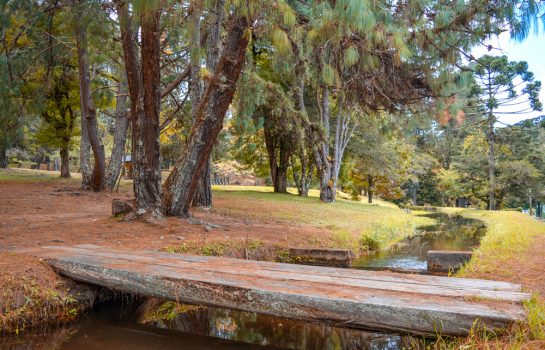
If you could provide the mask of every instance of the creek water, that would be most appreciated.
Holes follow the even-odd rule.
[[[22,333],[18,336],[0,337],[0,349],[14,350],[41,349],[77,350],[160,349],[164,350],[175,349],[207,350],[218,349],[301,349],[332,350],[351,349],[394,350],[408,348],[407,339],[400,335],[354,330],[225,309],[188,306],[186,311],[169,321],[154,321],[143,324],[139,322],[138,302],[127,303],[104,303],[77,323]],[[395,269],[421,271],[426,268],[426,252],[433,249],[466,250],[476,247],[485,231],[484,225],[479,221],[438,213],[425,215],[437,220],[437,224],[420,228],[420,234],[402,241],[394,249],[365,256],[355,261],[354,267],[364,269]]]
[[[45,329],[34,330],[22,333],[18,336],[7,336],[0,339],[0,349],[11,350],[140,350],[154,349],[169,350],[194,350],[305,349],[327,350],[346,349],[375,349],[394,350],[403,348],[405,340],[400,335],[385,334],[346,329],[231,310],[203,307],[187,306],[187,311],[170,321],[158,321],[142,324],[137,321],[139,317],[138,307],[140,303],[134,301],[127,305],[116,303],[107,303],[101,305],[77,323]]]
[[[384,270],[384,269],[414,272],[427,272],[427,257],[426,255],[429,250],[471,250],[479,245],[480,240],[486,232],[486,226],[481,221],[462,217],[458,215],[451,215],[443,213],[430,213],[423,216],[437,220],[437,223],[429,226],[422,226],[418,228],[419,234],[402,240],[390,250],[380,251],[359,257],[353,263],[353,268],[363,269]]]

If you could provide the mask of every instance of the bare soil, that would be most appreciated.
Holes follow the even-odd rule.
[[[111,203],[113,198],[130,199],[132,190],[126,188],[117,193],[97,193],[79,190],[77,180],[57,180],[41,182],[0,182],[0,251],[47,245],[68,245],[86,243],[114,247],[157,250],[187,242],[195,244],[205,244],[216,241],[244,241],[250,239],[259,240],[265,243],[297,246],[304,245],[311,239],[314,243],[322,237],[327,242],[331,231],[302,224],[292,224],[271,220],[266,222],[229,216],[221,209],[232,205],[227,199],[215,198],[214,209],[207,211],[195,209],[193,219],[168,218],[162,224],[147,224],[135,221],[127,222],[111,215]],[[259,210],[267,211],[272,208],[261,207]]]

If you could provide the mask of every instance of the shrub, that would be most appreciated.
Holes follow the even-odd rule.
[[[381,246],[381,242],[375,237],[373,237],[370,235],[361,235],[359,239],[359,247],[360,251],[368,251],[366,252],[380,250]]]

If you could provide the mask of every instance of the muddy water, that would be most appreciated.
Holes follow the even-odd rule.
[[[18,337],[0,337],[0,349],[18,350],[37,349],[83,350],[154,349],[168,350],[173,349],[209,350],[216,349],[288,349],[349,350],[356,349],[395,350],[407,348],[406,339],[398,335],[353,330],[230,310],[201,307],[188,307],[187,311],[171,320],[151,322],[145,325],[137,323],[139,303],[134,302],[128,305],[112,304],[105,304],[77,323],[65,326],[25,333]],[[464,250],[477,246],[485,230],[481,222],[438,213],[427,214],[439,222],[435,225],[420,228],[422,234],[404,241],[394,250],[375,254],[356,260],[357,268],[372,269],[400,269],[417,271],[426,269],[426,252],[431,249]]]
[[[360,257],[353,262],[353,267],[363,269],[371,269],[378,270],[385,269],[420,272],[427,272],[427,262],[426,255],[429,250],[471,250],[479,245],[480,240],[484,235],[486,231],[486,227],[481,221],[462,217],[457,215],[450,215],[442,213],[432,213],[424,215],[437,220],[437,224],[419,227],[418,229],[420,233],[410,238],[405,239],[395,246],[391,250],[383,251]]]

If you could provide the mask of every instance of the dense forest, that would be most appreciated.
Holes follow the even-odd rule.
[[[80,171],[82,188],[97,191],[114,190],[129,155],[136,206],[133,217],[152,221],[166,216],[187,216],[191,206],[212,206],[211,183],[219,163],[230,162],[262,179],[279,193],[296,186],[300,196],[307,196],[311,187],[319,190],[322,202],[334,202],[338,191],[350,193],[355,200],[364,195],[371,204],[374,196],[401,204],[481,207],[491,209],[528,208],[545,199],[545,116],[505,126],[499,119],[505,106],[519,114],[543,109],[538,97],[541,86],[525,62],[515,62],[502,55],[472,56],[472,49],[503,32],[510,32],[514,39],[523,40],[536,25],[544,5],[538,1],[457,1],[429,0],[388,1],[346,0],[328,1],[296,0],[203,0],[181,1],[157,0],[0,0],[0,167],[38,167],[52,163],[63,178]]]

